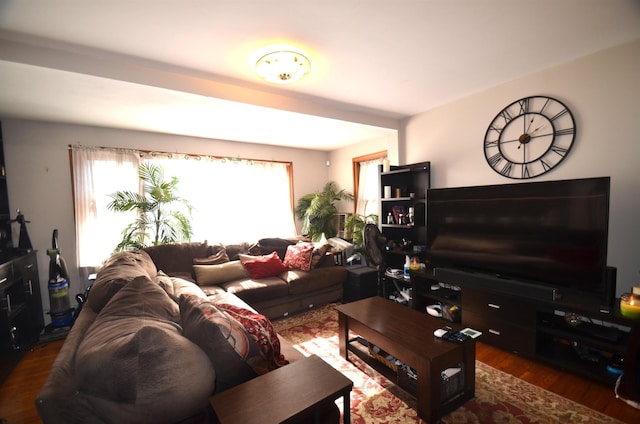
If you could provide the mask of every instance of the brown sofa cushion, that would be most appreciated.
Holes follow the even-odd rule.
[[[103,265],[101,269],[98,273],[95,281],[91,288],[90,294],[86,304],[98,314],[102,309],[121,288],[137,277],[144,276],[148,278],[155,276],[157,272],[154,264],[148,254],[143,251],[128,251],[112,255]]]
[[[79,392],[90,401],[93,410],[107,422],[117,423],[128,422],[143,422],[166,423],[178,422],[201,412],[208,405],[208,398],[214,390],[215,378],[214,370],[204,352],[181,334],[179,325],[175,323],[179,316],[178,306],[157,283],[140,276],[120,290],[103,309],[87,332],[76,351],[75,372]]]
[[[183,329],[183,335],[196,344],[205,352],[214,368],[216,375],[215,393],[217,393],[242,383],[258,375],[252,366],[252,362],[261,360],[259,348],[246,332],[240,323],[215,307],[211,301],[193,296],[181,296],[180,303],[181,322]]]
[[[287,283],[279,277],[269,277],[256,280],[248,279],[231,281],[220,284],[227,292],[235,294],[245,301],[250,304],[255,301],[259,301],[286,296],[289,294],[289,288]]]
[[[155,264],[157,269],[162,271],[171,276],[180,273],[192,273],[193,258],[205,258],[209,256],[209,247],[207,241],[201,242],[191,242],[168,244],[147,247],[142,250],[147,252]]]
[[[300,294],[328,288],[335,285],[337,281],[344,281],[347,277],[347,268],[339,266],[334,266],[330,267],[321,267],[309,272],[297,270],[289,270],[285,275],[285,279],[289,284],[289,290],[290,294]]]
[[[198,285],[190,281],[177,277],[173,277],[167,276],[163,271],[158,271],[155,281],[169,296],[177,304],[181,295],[193,295],[205,298],[207,296]]]

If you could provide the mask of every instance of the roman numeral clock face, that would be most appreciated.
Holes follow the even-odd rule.
[[[493,170],[506,177],[514,179],[527,179],[542,175],[557,166],[568,154],[575,138],[575,124],[573,116],[569,109],[561,102],[553,98],[541,96],[534,96],[521,99],[504,108],[494,119],[489,126],[485,135],[484,144],[484,152],[486,160]]]

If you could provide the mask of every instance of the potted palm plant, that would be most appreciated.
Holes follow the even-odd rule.
[[[295,214],[297,218],[303,221],[302,233],[307,235],[314,241],[320,240],[323,234],[328,238],[335,236],[337,231],[333,223],[333,217],[338,212],[334,202],[339,201],[354,201],[354,195],[342,189],[340,190],[335,182],[331,181],[326,183],[322,191],[318,191],[305,195],[299,199],[295,209]]]
[[[192,208],[187,200],[179,197],[176,192],[179,181],[176,177],[171,177],[170,181],[165,181],[163,167],[153,164],[144,164],[139,165],[138,172],[139,177],[143,182],[143,194],[130,191],[120,191],[110,195],[113,200],[107,205],[108,209],[119,212],[134,211],[138,213],[136,220],[126,226],[122,233],[123,237],[114,251],[140,249],[149,246],[190,240],[192,233],[190,218]],[[178,204],[184,205],[187,210],[186,214],[176,209],[170,208]]]

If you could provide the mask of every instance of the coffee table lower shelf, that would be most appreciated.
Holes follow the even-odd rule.
[[[353,336],[356,335],[385,351],[416,372],[415,391],[409,383],[409,393],[415,395],[417,415],[428,423],[433,423],[474,397],[475,393],[475,341],[471,340],[458,344],[444,341],[433,336],[434,330],[442,327],[442,322],[427,315],[379,297],[374,297],[337,306],[339,330],[339,345],[340,355],[349,361],[350,352],[359,357],[393,381],[398,381],[398,375],[368,354],[363,354],[362,349],[356,348]],[[460,368],[458,386],[452,391],[447,381],[443,380],[442,374]]]
[[[365,340],[359,337],[349,340],[349,352],[357,357],[417,400],[417,381],[413,379],[402,369],[395,370],[386,363],[373,356],[368,352]],[[441,403],[441,410],[445,414],[453,411],[461,406],[474,396],[462,387],[460,390],[456,390],[454,394]]]

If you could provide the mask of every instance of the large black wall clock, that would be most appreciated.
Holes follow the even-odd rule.
[[[515,101],[498,113],[487,129],[484,141],[484,152],[486,160],[493,170],[506,177],[514,179],[526,179],[539,176],[551,170],[566,158],[572,146],[576,133],[574,118],[568,107],[557,99],[543,96],[532,96]]]

